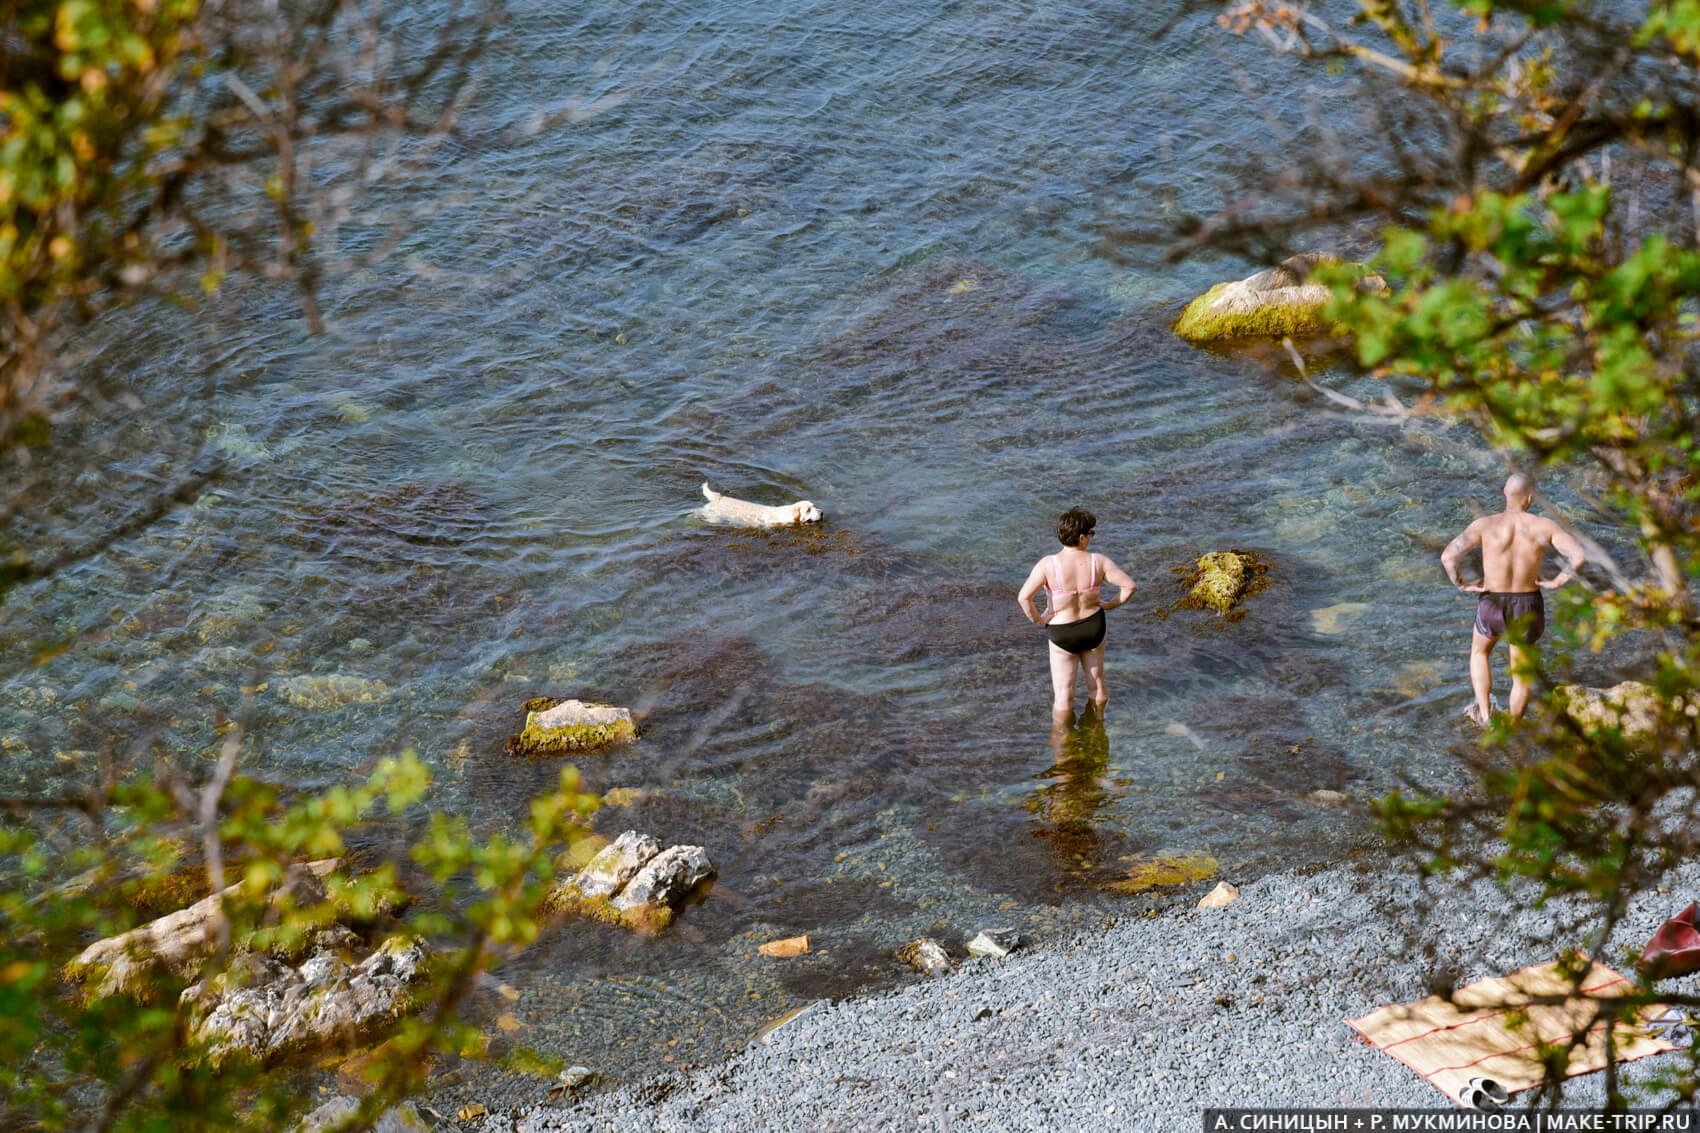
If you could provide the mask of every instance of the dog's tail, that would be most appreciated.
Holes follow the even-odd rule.
[[[701,486],[704,497],[710,502],[713,502],[721,497],[721,494],[713,491],[709,486],[706,480]]]

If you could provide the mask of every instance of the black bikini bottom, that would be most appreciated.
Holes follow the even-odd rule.
[[[1106,618],[1103,610],[1099,609],[1089,617],[1073,622],[1061,624],[1049,624],[1045,626],[1046,635],[1051,642],[1070,654],[1082,654],[1096,648],[1104,641],[1106,633]]]

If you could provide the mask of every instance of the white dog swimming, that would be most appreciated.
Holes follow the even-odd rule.
[[[778,526],[817,522],[823,519],[823,512],[810,501],[804,500],[788,505],[762,505],[734,498],[714,491],[704,482],[701,490],[708,502],[698,512],[710,522],[727,522],[753,526]]]

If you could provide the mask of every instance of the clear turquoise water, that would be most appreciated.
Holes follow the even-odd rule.
[[[1349,853],[1362,823],[1305,800],[1317,788],[1365,796],[1408,776],[1441,787],[1464,705],[1468,608],[1444,585],[1435,550],[1493,496],[1498,466],[1460,431],[1350,420],[1260,363],[1190,350],[1167,331],[1174,306],[1248,263],[1110,257],[1105,234],[1204,208],[1268,158],[1269,134],[1242,90],[1287,82],[1285,67],[1196,15],[1160,39],[1143,4],[710,2],[517,9],[489,57],[483,97],[426,175],[384,188],[328,238],[336,254],[357,255],[397,222],[408,232],[385,266],[329,273],[326,335],[308,337],[290,295],[237,292],[197,310],[129,309],[95,328],[82,372],[103,397],[50,466],[25,537],[80,546],[185,470],[224,460],[228,470],[195,504],[44,583],[13,593],[0,613],[0,738],[6,787],[75,783],[102,747],[135,735],[189,761],[212,759],[220,715],[251,714],[250,767],[306,786],[348,782],[386,752],[415,746],[437,771],[437,801],[489,831],[512,819],[555,772],[500,753],[531,695],[588,696],[639,707],[648,727],[637,746],[578,761],[591,788],[647,791],[596,824],[706,845],[721,871],[712,897],[658,942],[568,925],[505,970],[522,1041],[620,1073],[710,1056],[807,998],[901,979],[889,952],[922,932],[959,940],[995,920],[1033,931],[1128,910],[1117,882],[1159,855],[1210,855],[1227,877]],[[1109,625],[1111,707],[1104,730],[1050,740],[1045,649],[1013,600],[1061,510],[1079,502],[1099,515],[1099,542],[1142,586]],[[1238,624],[1166,609],[1181,594],[1172,568],[1223,546],[1257,550],[1273,564],[1270,586]],[[814,499],[829,516],[818,545],[742,538],[694,517],[702,481],[746,499]],[[368,700],[313,709],[280,695],[314,675],[367,681]],[[759,941],[807,931],[816,952],[786,966],[753,957]],[[521,127],[576,98],[602,112],[528,138]],[[503,1089],[465,1069],[466,1096]],[[1367,395],[1375,383],[1335,372],[1327,378]]]

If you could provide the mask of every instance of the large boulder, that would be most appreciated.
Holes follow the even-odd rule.
[[[622,890],[610,898],[614,907],[623,911],[645,907],[674,909],[702,882],[715,875],[715,869],[701,846],[678,845],[668,848],[649,860]]]
[[[190,1040],[205,1045],[207,1056],[216,1064],[233,1059],[267,1063],[301,1050],[353,1046],[379,1026],[394,1021],[412,1008],[414,987],[424,981],[429,951],[422,942],[394,937],[358,962],[351,962],[335,951],[321,951],[296,967],[266,956],[243,955],[215,976],[185,989],[180,1000],[187,1009]]]
[[[1220,283],[1187,305],[1173,328],[1180,337],[1194,344],[1253,337],[1313,336],[1328,332],[1323,313],[1333,294],[1329,286],[1309,281],[1318,264],[1341,262],[1324,254],[1302,254],[1241,280]],[[1385,282],[1356,263],[1351,266],[1360,274],[1359,289],[1384,291]]]
[[[602,849],[573,879],[572,884],[580,898],[610,898],[623,889],[649,861],[662,852],[659,842],[651,836],[633,831],[625,831],[612,843]]]
[[[509,755],[545,756],[597,750],[633,740],[638,732],[631,710],[616,706],[570,699],[538,698],[525,702],[526,722],[520,733],[510,738],[504,747]]]
[[[289,910],[333,910],[335,918],[311,928],[286,951],[260,952],[238,945],[222,964],[209,966],[219,948],[218,920],[225,903],[245,900],[240,884],[123,934],[93,943],[65,967],[67,977],[81,982],[96,996],[121,995],[150,1000],[170,978],[190,984],[180,995],[191,1040],[204,1046],[207,1057],[218,1064],[233,1058],[264,1063],[304,1049],[350,1045],[413,1008],[413,988],[424,979],[427,948],[419,942],[393,937],[374,950],[347,923],[369,922],[373,910],[353,910],[330,898],[325,881],[343,865],[339,858],[291,865],[282,884],[266,896],[266,921],[281,919]]]
[[[1616,729],[1628,738],[1647,737],[1657,729],[1661,712],[1659,696],[1649,685],[1633,680],[1625,680],[1609,688],[1595,688],[1577,685],[1561,685],[1554,689],[1551,700],[1554,710],[1567,715],[1585,731]],[[1700,714],[1695,705],[1671,705],[1692,718]]]
[[[91,987],[93,996],[122,995],[145,999],[161,974],[183,980],[194,980],[217,944],[215,923],[226,903],[241,899],[243,886],[239,884],[129,931],[91,944],[65,967],[65,976]],[[342,865],[341,859],[324,859],[289,867],[282,885],[268,896],[268,904],[274,912],[287,907],[310,908],[328,900],[323,880]],[[320,935],[335,931],[329,926]]]
[[[703,847],[680,844],[663,850],[654,838],[628,830],[597,854],[586,866],[547,895],[544,908],[550,911],[566,911],[646,931],[657,931],[669,925],[676,911],[692,893],[717,874]]]

